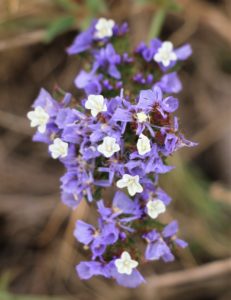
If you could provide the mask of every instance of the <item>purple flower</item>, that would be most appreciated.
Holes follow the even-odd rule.
[[[163,150],[164,155],[168,156],[169,155],[173,153],[177,148],[178,138],[175,134],[169,133],[167,133],[165,137],[163,149],[162,152]]]
[[[116,24],[115,25],[113,29],[113,32],[115,36],[122,36],[124,35],[129,31],[128,24],[129,23],[125,22],[120,25]]]
[[[87,95],[94,94],[96,95],[101,93],[102,89],[100,82],[102,76],[98,75],[96,75],[94,71],[92,71],[89,73],[86,72],[82,70],[75,79],[74,84],[75,82],[76,87],[80,89],[84,89],[84,90]]]
[[[118,240],[119,236],[119,230],[114,223],[104,223],[100,218],[99,221],[99,227],[100,228],[96,229],[91,225],[79,220],[76,224],[76,229],[75,227],[74,235],[78,241],[84,244],[85,245],[89,245],[90,243],[90,247],[92,252],[92,258],[94,259],[101,255],[105,252],[106,248],[107,245],[111,245],[113,244]]]
[[[175,49],[174,50],[173,44],[169,41],[165,41],[161,43],[161,44],[153,57],[154,61],[155,61],[159,64],[163,71],[166,71],[171,68],[176,64],[178,60],[184,60],[188,58],[191,55],[192,51],[190,46],[189,45],[185,45],[179,48]]]
[[[179,93],[182,89],[182,85],[180,80],[176,72],[172,72],[174,73],[170,73],[163,76],[162,77],[160,81],[156,83],[165,93]]]
[[[118,226],[119,226],[123,223],[127,223],[140,217],[142,213],[139,203],[137,201],[133,201],[124,193],[120,191],[117,191],[113,199],[111,208],[105,207],[104,203],[102,200],[97,202],[98,211],[104,221],[109,222],[119,222]],[[125,214],[129,216],[124,216]]]
[[[75,195],[75,197],[79,202],[86,194],[88,201],[92,202],[93,198],[91,190],[91,185],[93,182],[93,176],[91,171],[87,171],[84,165],[86,163],[83,161],[77,165],[70,168],[68,170],[65,175],[61,177],[61,188],[64,192]]]
[[[149,62],[154,59],[153,58],[154,54],[158,51],[157,50],[161,45],[161,41],[158,39],[152,39],[148,48],[145,44],[145,43],[142,42],[137,48],[136,51],[136,53],[138,53],[143,57],[145,61]]]
[[[177,245],[182,248],[186,248],[187,244],[186,242],[180,239],[179,239],[175,236],[178,230],[178,225],[176,221],[172,221],[169,225],[166,226],[162,232],[163,233],[159,233],[155,230],[152,231],[142,236],[145,238],[148,243],[145,254],[145,258],[148,260],[157,260],[161,258],[166,262],[173,261],[174,257],[169,246],[167,245],[167,241],[170,240]]]
[[[120,55],[116,53],[114,47],[113,48],[112,44],[108,44],[105,48],[101,48],[100,50],[95,52],[95,63],[93,69],[104,68],[106,69],[108,74],[114,78],[116,79],[120,79],[121,77],[121,75],[117,67],[118,63],[119,65],[121,61]]]

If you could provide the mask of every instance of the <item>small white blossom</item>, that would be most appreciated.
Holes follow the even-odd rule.
[[[49,118],[49,114],[40,106],[36,106],[34,110],[27,113],[27,116],[28,118],[31,122],[30,126],[33,127],[37,127],[38,125],[38,130],[40,133],[44,133],[46,130],[46,125],[47,125]]]
[[[68,143],[67,143],[63,141],[59,138],[55,138],[53,142],[53,144],[49,145],[49,150],[51,153],[52,158],[56,159],[60,157],[63,158],[67,156],[68,152]]]
[[[138,112],[137,114],[136,112],[136,117],[139,123],[143,123],[147,121],[149,116],[143,112]]]
[[[151,151],[151,145],[150,141],[148,137],[142,134],[139,137],[137,144],[138,153],[141,155],[143,155]]]
[[[114,153],[119,151],[120,149],[120,147],[118,143],[117,143],[115,138],[107,136],[108,137],[104,137],[103,142],[103,143],[98,146],[97,149],[100,153],[101,153],[106,157],[108,158],[112,156]]]
[[[152,199],[154,200],[149,200],[147,204],[146,205],[148,215],[153,219],[157,218],[159,215],[160,214],[165,212],[166,211],[166,207],[164,203],[161,200],[157,199]]]
[[[116,184],[118,188],[123,188],[127,187],[129,195],[132,196],[133,196],[137,193],[141,193],[143,191],[143,187],[140,185],[139,181],[139,177],[138,175],[134,176],[132,176],[128,174],[124,174],[122,178],[122,179],[118,180]]]
[[[115,22],[111,19],[108,20],[104,18],[100,18],[96,24],[95,27],[96,31],[95,34],[95,38],[104,39],[102,38],[111,37],[113,34],[113,28],[115,24]]]
[[[96,117],[98,113],[107,111],[107,108],[104,97],[101,95],[89,95],[87,100],[85,104],[85,108],[86,108],[91,110],[91,115],[94,117]]]
[[[123,274],[131,275],[134,268],[136,268],[138,266],[138,262],[135,260],[131,259],[131,258],[130,254],[126,251],[124,251],[121,256],[120,258],[115,260],[115,265],[117,269],[118,273]]]
[[[168,67],[170,65],[171,61],[176,61],[177,59],[177,57],[173,50],[173,45],[171,42],[167,41],[165,42],[163,42],[161,46],[158,50],[156,54],[154,55],[153,59],[157,62],[161,63],[166,67]]]

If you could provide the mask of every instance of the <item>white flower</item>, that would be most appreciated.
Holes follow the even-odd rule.
[[[85,104],[85,108],[86,108],[91,110],[91,115],[94,117],[96,117],[98,113],[107,111],[107,108],[104,97],[101,95],[89,95],[87,100]]]
[[[49,115],[42,107],[38,106],[34,108],[34,110],[27,113],[27,116],[28,118],[31,122],[30,126],[33,127],[37,127],[38,125],[38,130],[40,133],[44,133],[46,129],[46,124],[47,124],[49,119]]]
[[[139,123],[142,123],[147,121],[148,117],[148,115],[143,112],[139,112],[135,114],[137,115],[136,116]]]
[[[102,38],[111,37],[113,34],[113,28],[115,24],[115,22],[114,21],[110,19],[108,20],[104,18],[100,18],[96,24],[95,27],[96,31],[95,34],[95,38],[104,39]]]
[[[140,185],[139,181],[139,177],[138,175],[134,176],[132,176],[128,174],[124,174],[122,178],[122,179],[118,180],[116,184],[118,188],[122,188],[127,187],[129,195],[132,196],[133,196],[137,193],[141,193],[143,191],[143,187]]]
[[[56,159],[60,157],[63,158],[67,156],[68,152],[68,143],[64,142],[59,138],[55,138],[53,142],[53,144],[49,145],[49,149],[51,153],[52,158]]]
[[[165,42],[163,42],[161,47],[159,48],[157,52],[154,56],[153,58],[156,62],[160,62],[166,67],[168,67],[170,65],[171,61],[176,61],[177,59],[177,57],[173,50],[173,45],[171,42],[167,41]]]
[[[153,219],[157,218],[159,214],[164,213],[166,211],[166,207],[164,203],[161,200],[157,199],[152,199],[154,200],[149,200],[147,204],[146,205],[148,215]]]
[[[117,269],[118,273],[123,274],[131,275],[134,268],[136,268],[138,266],[138,262],[136,260],[132,260],[130,254],[126,251],[124,251],[121,256],[120,258],[115,260],[115,265]]]
[[[151,146],[150,141],[147,136],[146,136],[142,134],[139,137],[137,144],[138,153],[141,155],[143,155],[151,151]]]
[[[112,156],[114,153],[119,151],[120,149],[120,147],[118,143],[117,145],[116,139],[112,137],[106,136],[108,137],[104,137],[103,142],[103,143],[98,146],[97,149],[100,153],[101,153],[106,157],[108,158]]]

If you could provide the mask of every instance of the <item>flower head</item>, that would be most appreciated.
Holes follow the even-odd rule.
[[[49,120],[49,115],[41,106],[37,106],[33,111],[28,112],[27,116],[28,118],[31,122],[31,127],[38,127],[38,131],[41,133],[44,133],[46,130],[46,126]]]
[[[141,155],[144,155],[151,151],[151,145],[150,141],[147,136],[146,136],[142,134],[139,137],[137,144],[138,153]]]
[[[108,137],[104,137],[103,142],[103,143],[98,146],[97,149],[100,153],[101,153],[106,157],[108,158],[112,156],[114,153],[119,151],[120,149],[120,147],[118,143],[117,143],[115,138],[107,136]]]
[[[115,260],[115,265],[117,269],[117,270],[120,274],[124,274],[131,275],[133,269],[137,267],[138,266],[138,262],[136,260],[132,260],[130,254],[126,251],[124,251],[121,256],[120,258]]]
[[[153,200],[149,200],[147,204],[146,205],[147,210],[147,214],[153,219],[157,218],[159,214],[164,213],[166,211],[166,207],[164,203],[160,200],[159,199],[155,199]]]
[[[68,152],[68,143],[67,143],[63,141],[59,138],[55,138],[53,142],[53,144],[49,145],[49,149],[51,153],[52,158],[56,159],[60,157],[63,158],[67,156]]]
[[[104,18],[100,18],[97,22],[95,26],[96,31],[95,33],[95,37],[99,39],[108,38],[106,37],[111,37],[113,34],[113,28],[115,24],[115,22],[114,21],[110,19],[108,20]]]
[[[95,117],[101,112],[103,112],[107,111],[107,108],[104,97],[101,95],[89,95],[87,100],[85,104],[85,108],[86,108],[91,110],[91,114],[94,118]]]
[[[136,117],[138,122],[141,123],[146,122],[148,119],[148,115],[142,111],[137,113],[136,112]]]
[[[163,42],[161,46],[158,50],[156,54],[155,54],[153,58],[156,62],[161,63],[162,63],[164,67],[168,67],[172,61],[176,61],[177,60],[177,56],[174,52],[173,49],[173,45],[171,42],[167,41],[165,42]]]
[[[141,193],[143,191],[143,187],[140,185],[139,180],[139,175],[132,176],[128,174],[124,174],[122,178],[116,183],[117,187],[122,188],[126,187],[130,196],[134,196],[137,193]]]

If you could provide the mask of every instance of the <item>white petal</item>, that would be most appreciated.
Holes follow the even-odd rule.
[[[123,179],[119,179],[121,180],[117,181],[116,186],[119,188],[123,188],[127,186],[126,181],[125,183]]]
[[[126,260],[124,259],[129,260],[131,259],[131,258],[130,254],[126,251],[124,251],[121,256],[121,259]]]

